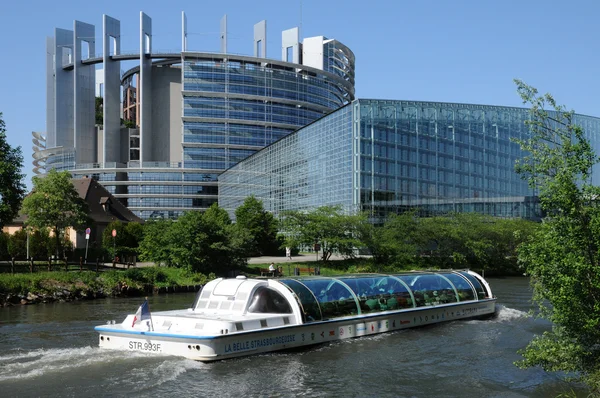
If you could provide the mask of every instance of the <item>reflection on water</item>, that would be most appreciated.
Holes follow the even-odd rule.
[[[571,388],[557,377],[537,369],[520,370],[512,364],[521,357],[516,353],[535,335],[551,327],[547,322],[529,316],[531,293],[525,278],[490,279],[493,290],[498,297],[498,315],[490,320],[459,321],[338,342],[297,351],[267,354],[205,364],[179,358],[130,352],[123,353],[97,349],[97,336],[92,327],[112,319],[121,321],[126,314],[135,310],[142,299],[111,299],[72,303],[58,303],[0,309],[0,384],[2,396],[149,396],[272,396],[429,397],[539,397],[554,396]],[[149,298],[151,310],[155,311],[189,307],[194,299],[194,292],[174,295],[154,296]]]

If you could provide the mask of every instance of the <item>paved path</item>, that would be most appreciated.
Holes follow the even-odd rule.
[[[317,261],[317,254],[300,254],[294,257],[293,255],[291,260],[284,256],[271,256],[253,257],[248,259],[248,264],[268,264],[272,262],[277,263],[291,263],[298,262]]]
[[[310,261],[317,261],[317,257],[316,254],[300,254],[296,256],[292,256],[291,261],[284,256],[271,256],[253,257],[248,259],[248,264],[268,264],[272,262],[280,264],[281,263],[307,262]],[[337,255],[333,255],[330,257],[330,261],[341,260],[345,259],[343,256]],[[372,256],[364,256],[362,255],[357,257],[369,258]]]
[[[289,263],[317,261],[317,257],[316,254],[300,254],[296,256],[292,256],[291,260],[283,256],[272,256],[252,257],[248,259],[248,264],[269,264],[272,262],[278,264],[282,264]],[[137,262],[135,267],[150,267],[155,265],[151,262]],[[332,261],[345,259],[341,256],[337,255],[332,255],[330,259]],[[126,265],[121,264],[117,264],[117,268],[126,268]],[[112,263],[105,263],[105,267],[112,267]],[[358,256],[361,257],[371,257],[369,256]]]

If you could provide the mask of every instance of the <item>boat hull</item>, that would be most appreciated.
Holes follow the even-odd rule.
[[[212,336],[207,336],[122,329],[114,325],[98,326],[100,347],[122,351],[146,352],[151,354],[174,355],[205,362],[307,346],[358,337],[365,336],[462,319],[476,318],[494,315],[496,298],[483,300],[384,312],[371,315],[365,315],[297,325],[293,325]]]

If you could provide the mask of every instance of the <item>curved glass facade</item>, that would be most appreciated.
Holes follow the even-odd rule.
[[[442,272],[415,272],[386,275],[380,274],[372,274],[332,277],[305,277],[278,279],[294,294],[303,312],[304,322],[319,321],[341,317],[428,306],[462,302],[489,298],[490,294],[486,294],[481,281],[474,274],[467,271],[446,271]]]
[[[183,163],[185,168],[198,168],[222,171],[236,164],[259,150],[345,104],[353,94],[333,73],[322,72],[318,73],[308,69],[297,69],[297,65],[273,62],[266,63],[232,57],[208,57],[204,55],[186,54],[183,59]]]
[[[375,222],[382,222],[389,213],[400,213],[408,209],[416,209],[426,216],[451,212],[475,212],[502,217],[518,217],[536,220],[541,216],[536,194],[514,170],[515,161],[525,155],[513,138],[526,139],[530,133],[524,122],[529,118],[528,109],[464,104],[407,101],[367,100],[361,99],[297,131],[231,168],[219,177],[220,193],[219,204],[232,214],[247,196],[254,195],[263,201],[266,209],[276,214],[286,210],[307,210],[326,205],[341,205],[348,213],[367,211]],[[600,153],[600,119],[576,114],[573,121],[582,126],[596,153]],[[600,184],[600,173],[596,172],[592,176],[595,184]]]
[[[299,64],[226,54],[190,53],[185,52],[178,58],[160,61],[161,66],[154,66],[152,75],[153,93],[161,105],[152,105],[154,130],[150,130],[152,143],[168,149],[148,147],[152,155],[162,157],[163,161],[140,161],[142,128],[129,129],[129,148],[121,151],[121,162],[76,164],[73,155],[68,163],[63,156],[45,159],[47,166],[71,170],[74,176],[89,176],[99,181],[140,218],[177,218],[185,211],[206,209],[218,200],[217,178],[220,173],[276,141],[348,103],[354,96],[353,63],[341,68],[348,76],[333,70],[321,70]],[[129,98],[139,102],[136,87],[130,87],[134,79],[140,86],[145,83],[139,78],[140,68],[135,66],[122,76],[123,84],[130,89]],[[161,120],[170,120],[167,124],[157,125]],[[142,104],[127,105],[133,110]]]

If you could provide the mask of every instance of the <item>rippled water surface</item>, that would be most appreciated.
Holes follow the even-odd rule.
[[[489,279],[498,300],[499,313],[495,319],[481,321],[461,321],[349,340],[297,351],[253,356],[207,364],[169,356],[152,356],[129,352],[122,353],[97,349],[97,334],[92,328],[111,319],[120,321],[141,303],[140,299],[110,299],[85,302],[45,304],[0,309],[0,397],[54,396],[58,397],[109,396],[224,396],[397,397],[540,397],[555,396],[572,388],[555,375],[545,373],[538,369],[520,370],[512,364],[521,357],[515,352],[525,346],[532,336],[550,328],[547,322],[529,317],[531,293],[526,278]],[[189,307],[195,297],[192,293],[149,297],[152,311]]]

